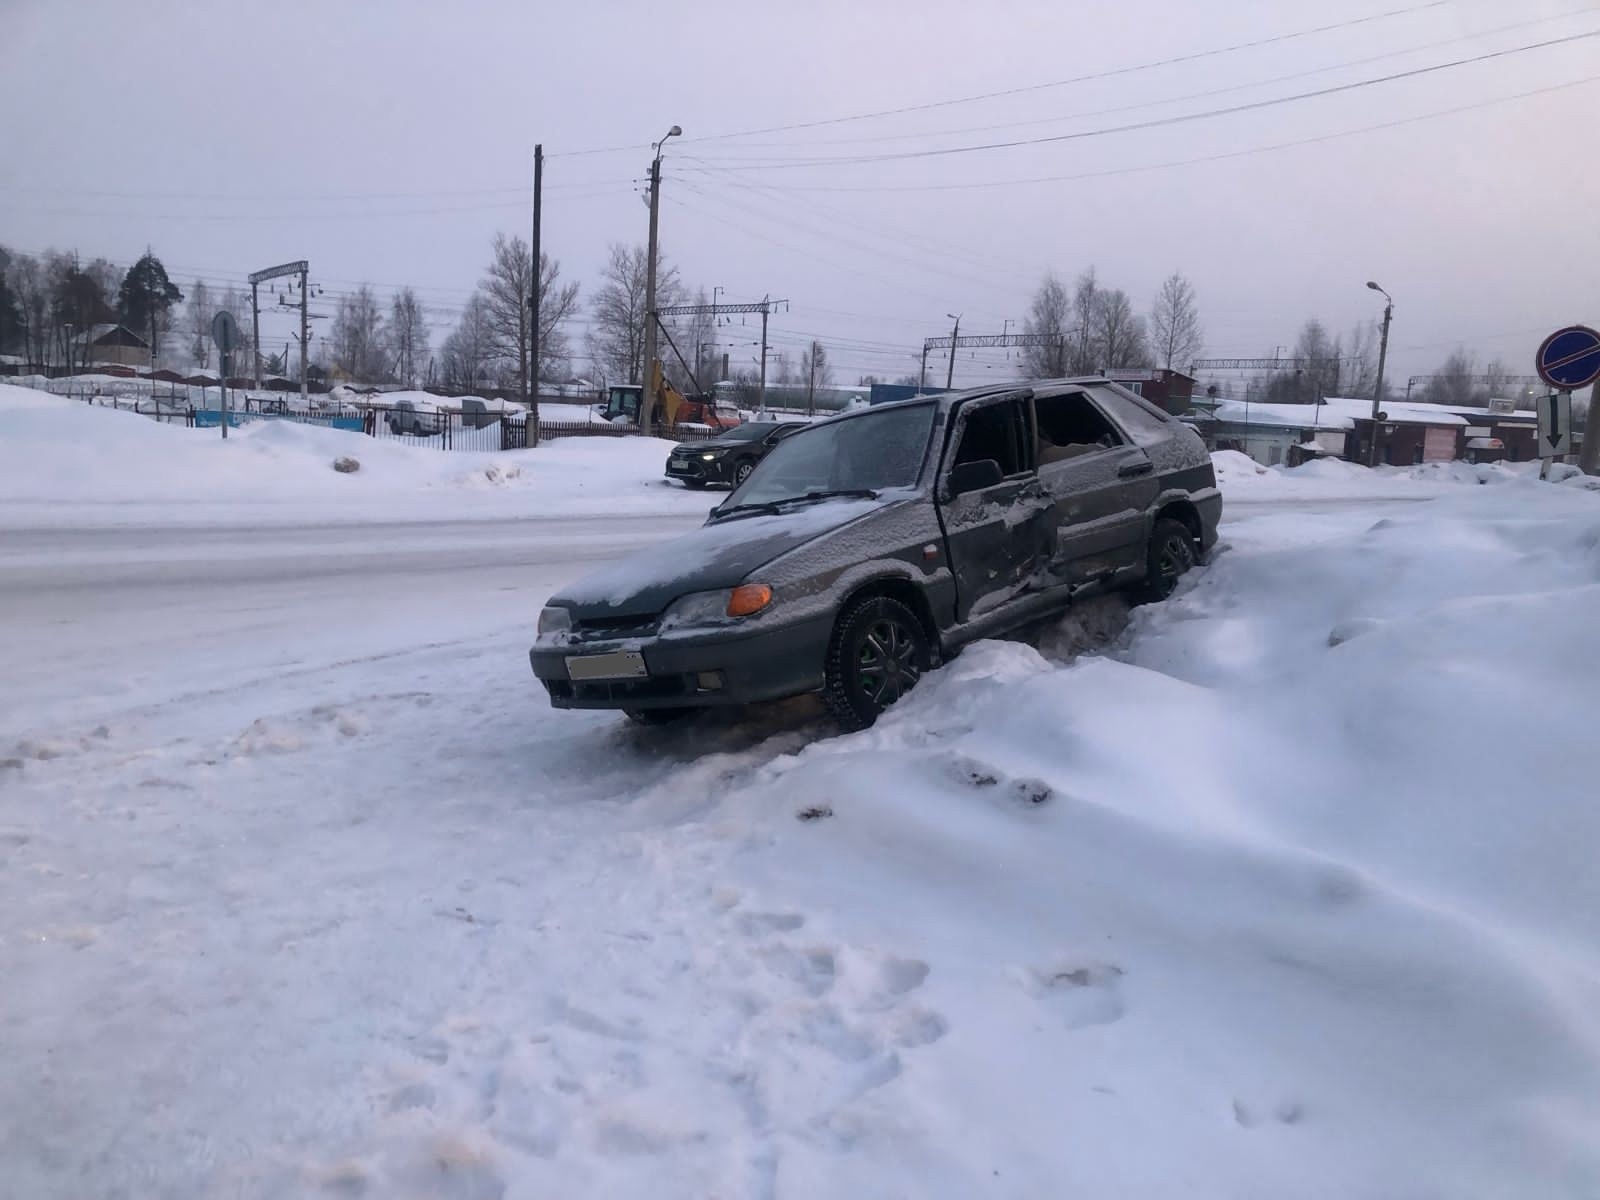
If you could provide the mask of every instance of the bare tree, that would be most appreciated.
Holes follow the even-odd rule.
[[[1377,323],[1371,320],[1356,323],[1343,346],[1341,370],[1341,389],[1351,396],[1370,399],[1377,383],[1376,368],[1378,353],[1378,336]]]
[[[540,297],[539,320],[540,348],[540,374],[543,381],[559,381],[565,379],[570,372],[570,346],[563,326],[577,311],[580,287],[577,282],[560,283],[560,262],[541,251],[539,279]]]
[[[603,281],[592,302],[593,326],[588,338],[589,351],[599,370],[611,380],[637,384],[641,382],[646,364],[642,363],[646,313],[645,307],[647,252],[644,247],[628,247],[615,242],[610,248],[610,258],[602,274]],[[664,307],[678,303],[681,287],[676,269],[662,257],[657,264],[657,306]]]
[[[800,373],[807,390],[808,408],[814,410],[816,390],[828,388],[832,385],[833,375],[825,348],[818,340],[812,340],[801,356]]]
[[[1103,359],[1097,368],[1143,367],[1149,364],[1148,344],[1143,320],[1135,313],[1128,295],[1120,289],[1100,289],[1097,295],[1093,314],[1094,340]]]
[[[489,267],[480,285],[494,333],[496,355],[503,360],[508,378],[514,365],[514,384],[526,399],[535,388],[529,378],[532,350],[532,314],[530,302],[533,294],[534,278],[531,248],[521,237],[495,234]],[[539,274],[540,374],[546,378],[561,378],[566,373],[569,351],[561,326],[576,309],[579,287],[577,283],[561,284],[559,262],[541,252]]]
[[[1096,315],[1099,304],[1099,287],[1095,270],[1092,266],[1078,277],[1073,295],[1071,320],[1073,336],[1068,346],[1067,375],[1084,375],[1094,373],[1102,364],[1103,355],[1096,335]]]
[[[443,381],[453,388],[472,389],[481,386],[496,354],[496,337],[493,320],[487,301],[481,292],[475,292],[467,302],[457,326],[444,340],[440,353],[440,368]]]
[[[1340,395],[1342,346],[1339,338],[1330,335],[1319,319],[1311,318],[1303,326],[1294,350],[1295,357],[1306,360],[1297,394],[1290,398],[1294,402],[1312,403],[1323,397]]]
[[[1024,321],[1023,329],[1026,334],[1060,339],[1049,344],[1023,347],[1020,357],[1021,370],[1026,378],[1058,378],[1068,374],[1068,339],[1071,334],[1072,305],[1064,286],[1054,272],[1047,272],[1034,296],[1029,316]]]
[[[1175,272],[1161,284],[1149,320],[1149,333],[1153,354],[1158,365],[1166,369],[1187,369],[1204,346],[1194,287],[1181,273]]]
[[[203,280],[196,279],[190,290],[183,317],[184,344],[194,362],[204,368],[209,365],[210,339],[210,328],[215,309],[208,286]]]
[[[1474,377],[1476,366],[1473,356],[1463,348],[1458,348],[1449,355],[1428,381],[1421,398],[1428,403],[1470,406],[1474,398]]]
[[[22,336],[22,355],[29,368],[42,368],[47,365],[51,331],[51,294],[45,268],[38,258],[24,254],[16,256],[8,270],[8,279],[16,301]]]
[[[377,382],[389,379],[384,342],[383,316],[369,286],[363,284],[354,292],[340,299],[331,332],[333,359],[354,379],[369,382]]]
[[[407,386],[414,386],[428,353],[429,337],[425,311],[412,288],[404,287],[392,297],[387,335],[396,380]]]

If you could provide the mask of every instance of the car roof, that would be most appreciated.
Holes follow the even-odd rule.
[[[867,413],[919,404],[936,403],[947,409],[975,400],[1016,393],[1027,392],[1035,395],[1068,387],[1080,387],[1111,384],[1110,380],[1103,376],[1094,375],[1040,380],[1019,380],[954,391],[931,393],[846,411],[828,419],[830,421],[848,419]]]

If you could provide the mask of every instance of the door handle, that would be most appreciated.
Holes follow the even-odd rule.
[[[1118,468],[1118,478],[1133,478],[1153,473],[1153,464],[1147,460],[1127,463]]]

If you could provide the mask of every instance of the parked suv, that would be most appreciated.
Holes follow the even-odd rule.
[[[747,422],[709,439],[675,445],[669,456],[665,470],[666,477],[680,479],[688,488],[697,489],[713,483],[737,486],[744,483],[756,466],[785,436],[805,427],[806,422]]]
[[[1163,598],[1215,541],[1222,503],[1208,454],[1195,431],[1117,384],[1095,378],[976,390],[861,409],[790,434],[699,529],[564,588],[543,610],[529,661],[557,708],[620,708],[640,720],[654,720],[703,706],[747,703],[818,691],[845,728],[868,726],[932,667],[972,640],[1006,633],[1062,610],[1084,589],[1127,586]]]

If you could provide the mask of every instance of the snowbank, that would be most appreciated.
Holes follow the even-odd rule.
[[[1264,467],[1237,450],[1216,451],[1211,455],[1218,481],[1226,499],[1245,502],[1428,499],[1449,494],[1460,487],[1540,484],[1538,462],[1481,464],[1453,461],[1398,467],[1383,466],[1370,468],[1340,459],[1320,458],[1295,467]],[[1582,489],[1600,489],[1600,481],[1587,481],[1575,467],[1559,465],[1552,468],[1551,481]]]
[[[664,481],[661,471],[671,443],[654,439],[560,439],[536,450],[496,453],[448,451],[288,421],[252,421],[222,439],[218,429],[190,429],[27,389],[0,386],[0,522],[16,525],[124,522],[203,523],[236,519],[243,507],[266,508],[277,516],[314,520],[412,520],[438,516],[448,500],[450,516],[482,512],[553,515],[590,513],[703,512],[715,501]],[[344,456],[360,461],[360,472],[340,475],[331,464]]]
[[[763,1078],[770,1095],[824,1097],[886,1079],[786,1151],[785,1178],[797,1194],[1239,1196],[1310,1197],[1588,1195],[1600,1172],[1600,877],[1590,721],[1600,662],[1600,503],[1586,495],[1532,486],[1476,490],[1329,534],[1320,516],[1261,516],[1174,602],[1138,611],[1122,652],[1061,667],[1020,644],[982,644],[930,679],[869,733],[822,743],[774,765],[726,819],[749,825],[733,878],[761,910],[807,914],[803,931],[781,940],[801,962],[840,942],[827,970],[852,984],[837,1038],[861,1049],[802,1085],[778,1067]]]

